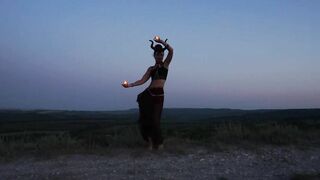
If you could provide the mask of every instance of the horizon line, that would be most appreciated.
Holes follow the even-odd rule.
[[[97,112],[108,112],[123,111],[127,111],[138,110],[138,108],[117,109],[115,110],[105,110],[99,109],[99,110],[79,109],[56,109],[38,108],[0,108],[0,111],[78,111]],[[223,107],[219,108],[201,107],[196,107],[198,108],[192,107],[165,107],[162,109],[200,109],[205,110],[203,109],[214,110],[244,110],[248,111],[261,110],[300,110],[305,109],[303,110],[310,109],[320,109],[320,107],[315,107],[309,108],[311,107],[297,108],[251,108],[227,108]]]

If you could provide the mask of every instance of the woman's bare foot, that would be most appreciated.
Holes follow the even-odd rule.
[[[163,150],[164,149],[164,145],[162,144],[161,143],[158,147],[158,150]]]
[[[152,139],[150,138],[148,138],[148,150],[153,150],[153,146]]]

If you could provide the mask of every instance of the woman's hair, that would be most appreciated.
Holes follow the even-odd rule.
[[[162,52],[163,52],[168,48],[164,47],[163,49],[162,45],[158,44],[154,46],[154,42],[151,40],[149,40],[151,43],[150,47],[154,50],[154,56],[155,54],[155,53]],[[165,43],[167,40],[166,38]]]

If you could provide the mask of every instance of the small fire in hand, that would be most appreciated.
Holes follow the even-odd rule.
[[[122,84],[124,87],[128,87],[128,81],[125,80]]]

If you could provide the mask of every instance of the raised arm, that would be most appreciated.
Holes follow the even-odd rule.
[[[128,84],[128,87],[132,87],[141,85],[145,83],[150,77],[151,72],[152,68],[153,67],[149,67],[148,69],[141,79],[136,81],[136,82]]]
[[[161,39],[157,40],[159,39],[155,39],[156,42],[160,43],[165,46],[168,50],[169,52],[165,60],[164,61],[164,65],[167,69],[172,59],[173,55],[173,48],[165,41],[164,41]]]

